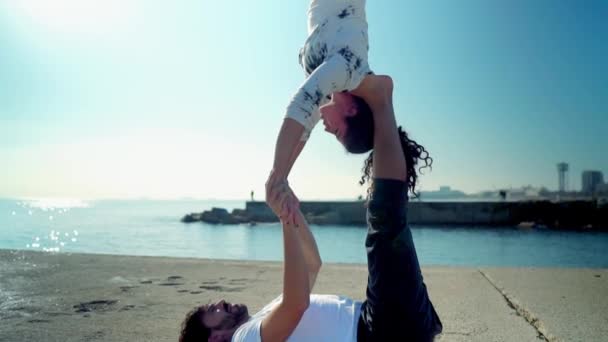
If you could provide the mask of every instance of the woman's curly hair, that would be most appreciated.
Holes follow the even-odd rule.
[[[406,182],[408,190],[415,198],[419,198],[419,193],[415,190],[418,177],[417,170],[422,173],[422,169],[428,167],[432,169],[433,160],[426,149],[415,141],[409,138],[406,132],[399,125],[398,131],[406,162],[407,176]],[[368,199],[370,195],[372,187],[373,151],[372,151],[364,163],[364,167],[362,169],[363,174],[359,182],[360,185],[364,185],[366,182],[370,183],[367,192]],[[424,161],[424,165],[417,167],[420,160]]]

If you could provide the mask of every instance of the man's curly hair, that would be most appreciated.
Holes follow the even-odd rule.
[[[206,342],[211,334],[211,330],[204,325],[202,321],[202,318],[205,312],[204,306],[196,307],[189,312],[188,312],[182,324],[179,342]]]

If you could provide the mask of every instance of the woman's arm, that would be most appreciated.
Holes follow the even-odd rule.
[[[293,119],[289,118],[285,118],[282,125],[276,142],[274,159],[272,172],[277,182],[286,180],[296,159],[303,147],[300,139],[305,130],[305,126]]]
[[[349,80],[352,73],[349,69],[348,62],[339,54],[322,63],[306,80],[300,87],[288,105],[286,118],[283,123],[276,142],[273,169],[276,178],[280,180],[286,179],[293,164],[292,156],[303,139],[305,132],[309,134],[320,119],[319,107],[325,98],[335,92],[344,90],[350,84]]]
[[[273,169],[267,183],[275,184],[286,181],[293,165],[303,147],[302,138],[312,130],[320,118],[319,107],[323,100],[333,92],[345,90],[351,82],[351,76],[352,72],[346,59],[339,54],[322,63],[306,80],[296,93],[287,108],[287,116],[282,125],[276,142]],[[288,204],[281,216],[288,217],[293,223],[296,219],[297,200],[287,200]]]
[[[292,168],[303,149],[306,144],[305,140],[298,142],[293,152],[289,164],[288,162],[287,174],[289,174],[290,173]]]
[[[295,138],[303,135],[304,127],[292,119],[286,118],[279,133],[275,149],[275,157],[273,167],[266,183],[266,192],[268,194],[271,189],[281,184],[286,184],[288,176],[295,161],[303,149],[305,142]],[[282,205],[282,211],[276,214],[281,218],[289,222],[296,222],[295,210],[299,207],[299,200],[294,196],[285,199],[285,205]],[[267,195],[266,201],[270,206],[269,198]]]

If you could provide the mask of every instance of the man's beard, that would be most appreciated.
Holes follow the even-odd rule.
[[[233,328],[238,324],[242,322],[248,315],[248,311],[246,307],[244,306],[239,306],[237,312],[231,313],[222,321],[221,325],[221,329],[229,329]]]

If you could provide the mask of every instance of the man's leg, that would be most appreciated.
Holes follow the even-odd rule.
[[[369,202],[367,215],[368,229],[366,244],[369,272],[367,290],[367,300],[363,303],[358,332],[360,341],[400,341],[404,340],[429,341],[442,330],[442,325],[429,299],[420,268],[410,230],[407,224],[407,187],[404,181],[389,179],[374,179],[372,194]]]

